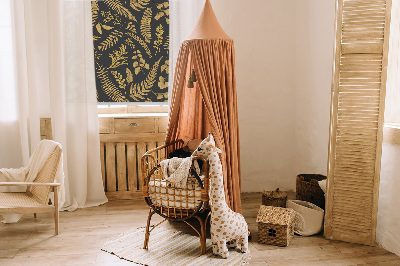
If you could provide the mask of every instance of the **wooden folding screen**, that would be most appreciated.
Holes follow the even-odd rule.
[[[375,244],[381,151],[387,65],[388,44],[391,4],[391,0],[338,0],[336,12],[336,37],[334,75],[332,94],[330,137],[328,172],[328,185],[325,228],[325,237],[332,239],[370,245]]]

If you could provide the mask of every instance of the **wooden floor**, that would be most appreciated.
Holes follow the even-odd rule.
[[[0,265],[136,265],[99,250],[105,241],[132,228],[140,227],[145,225],[148,213],[148,208],[142,200],[127,200],[123,201],[112,201],[102,206],[83,209],[72,212],[61,212],[60,217],[60,235],[54,236],[53,218],[48,214],[38,214],[38,218],[34,219],[32,215],[26,215],[16,224],[0,224]],[[257,225],[255,220],[261,199],[260,193],[243,194],[243,213],[248,223],[253,237],[250,244],[251,258],[250,265],[400,265],[400,258],[379,246],[373,247],[327,240],[321,235],[310,237],[295,236],[289,247],[284,248],[261,244],[257,244]],[[174,223],[165,223],[161,226],[184,228],[190,232],[186,225]],[[153,219],[154,223],[162,220],[158,217]]]

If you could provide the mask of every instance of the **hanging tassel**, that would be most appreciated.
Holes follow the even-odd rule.
[[[187,87],[190,88],[194,88],[194,85],[192,80],[190,76],[187,83]]]
[[[197,80],[196,73],[195,75],[195,70],[193,69],[191,73],[191,76],[190,77],[193,82],[196,82]]]

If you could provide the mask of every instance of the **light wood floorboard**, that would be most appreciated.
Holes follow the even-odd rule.
[[[104,242],[130,229],[145,226],[148,213],[148,206],[141,200],[122,200],[109,202],[101,206],[60,213],[60,234],[55,237],[53,218],[50,214],[39,214],[36,219],[31,215],[26,215],[16,224],[0,224],[0,265],[101,265],[134,265],[133,263],[122,260],[115,256],[100,250]],[[292,265],[400,265],[400,257],[378,246],[373,247],[327,240],[321,234],[316,236],[308,237],[295,236],[289,247],[277,247],[257,243],[257,224],[255,220],[261,200],[261,193],[245,193],[242,198],[243,206],[243,214],[248,222],[252,237],[250,244],[251,258],[250,265],[277,265],[281,266]],[[162,226],[183,230],[188,233],[193,233],[189,227],[182,223],[164,223]],[[156,223],[163,220],[155,214],[152,223]]]

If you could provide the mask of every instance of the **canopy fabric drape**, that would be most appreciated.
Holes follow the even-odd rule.
[[[241,212],[241,194],[239,132],[238,123],[237,100],[235,77],[235,63],[234,42],[230,39],[195,39],[184,41],[181,46],[175,70],[175,75],[170,108],[169,125],[166,138],[166,144],[178,139],[190,138],[195,139],[204,139],[210,131],[215,138],[216,144],[222,151],[221,160],[223,169],[226,200],[231,209],[237,212]],[[187,84],[190,73],[194,70],[197,80],[194,84],[194,88],[188,88]]]

